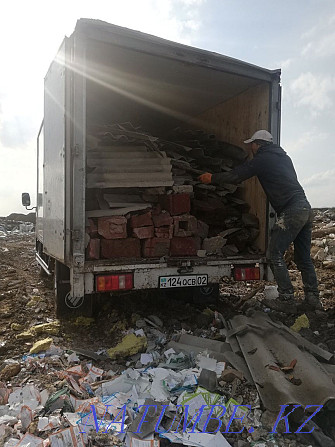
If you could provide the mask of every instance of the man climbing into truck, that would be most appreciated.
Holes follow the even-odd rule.
[[[314,266],[310,254],[313,212],[302,187],[299,182],[291,159],[279,145],[274,144],[272,135],[267,130],[258,130],[248,139],[244,141],[254,158],[252,158],[228,172],[215,174],[207,173],[200,175],[199,180],[205,184],[222,185],[226,183],[237,184],[256,175],[261,184],[268,199],[277,215],[277,220],[271,232],[269,251],[269,263],[278,286],[279,300],[275,304],[278,310],[290,313],[295,313],[297,304],[294,298],[294,290],[284,258],[284,254],[293,241],[294,247],[294,260],[301,274],[304,288],[305,304],[315,309],[322,309],[319,298],[318,283]]]

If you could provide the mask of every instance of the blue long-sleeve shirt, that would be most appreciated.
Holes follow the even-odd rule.
[[[278,214],[289,205],[302,200],[307,200],[303,189],[299,182],[291,159],[281,147],[274,144],[270,144],[260,147],[252,159],[245,162],[231,171],[226,173],[217,173],[212,175],[212,183],[219,185],[226,183],[238,183],[254,176],[257,176],[272,206]]]

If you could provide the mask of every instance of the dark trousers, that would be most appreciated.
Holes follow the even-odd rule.
[[[301,272],[305,295],[308,294],[318,295],[318,283],[313,263],[310,256],[313,213],[308,201],[300,201],[288,207],[279,215],[271,233],[270,245],[269,249],[270,257],[269,262],[276,281],[278,285],[278,292],[284,299],[293,295],[294,291],[286,264],[284,260],[284,254],[293,241],[294,247],[294,261]]]

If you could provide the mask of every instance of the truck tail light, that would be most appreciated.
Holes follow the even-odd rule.
[[[129,290],[133,288],[133,273],[125,273],[127,274],[104,275],[100,275],[96,276],[96,290],[99,292],[112,291],[125,290]]]
[[[237,281],[256,280],[260,280],[260,268],[258,267],[235,267],[234,270],[234,279]]]

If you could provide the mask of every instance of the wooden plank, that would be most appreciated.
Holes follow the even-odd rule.
[[[217,139],[245,148],[243,141],[251,136],[256,130],[263,129],[269,129],[269,125],[270,119],[269,114],[270,96],[269,84],[265,82],[257,85],[247,90],[227,101],[222,103],[198,116],[197,127],[216,135]],[[259,236],[255,242],[261,251],[265,253],[266,247],[267,199],[258,179],[255,177],[244,182],[244,187],[241,192],[241,196],[250,206],[250,213],[255,214],[259,218],[260,224],[260,232]]]
[[[97,158],[87,159],[87,167],[100,167],[108,165],[113,166],[115,163],[119,166],[138,166],[139,164],[143,164],[146,166],[170,166],[170,159],[166,158],[157,159],[157,158],[150,159],[150,158],[145,159],[141,158],[131,159],[121,159],[101,158]]]
[[[144,180],[130,181],[126,179],[121,180],[107,181],[87,182],[87,188],[123,188],[123,187],[127,188],[142,187],[147,188],[152,187],[169,186],[173,186],[174,184],[173,180]]]
[[[165,173],[170,173],[172,168],[171,165],[151,166],[145,166],[141,165],[137,166],[123,166],[116,162],[116,163],[109,166],[104,166],[96,167],[92,173],[87,174],[88,177],[93,174],[96,176],[100,175],[106,178],[106,175],[114,175],[113,176],[120,174],[127,174],[127,176],[131,174],[142,173],[147,177],[152,174]]]
[[[122,208],[113,209],[101,210],[96,210],[86,211],[86,216],[87,218],[98,217],[107,217],[119,215],[124,215],[130,212],[139,211],[140,211],[147,208],[151,208],[151,204],[147,203],[142,205],[139,204],[135,206],[130,206]]]

